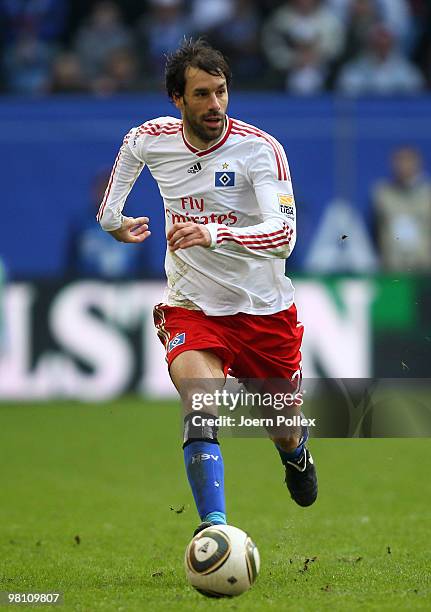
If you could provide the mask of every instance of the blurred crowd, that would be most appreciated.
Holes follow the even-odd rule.
[[[431,87],[431,3],[426,0],[97,0],[0,0],[0,43],[1,47],[0,88],[3,93],[31,95],[48,95],[52,93],[91,93],[102,95],[124,92],[160,90],[163,86],[165,55],[175,50],[184,37],[204,35],[229,58],[234,74],[234,86],[238,89],[262,88],[286,91],[295,95],[311,95],[330,90],[352,95],[371,94],[412,94]]]

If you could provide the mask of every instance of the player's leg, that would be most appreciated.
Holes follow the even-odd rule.
[[[285,426],[275,427],[274,430],[268,432],[270,438],[274,444],[279,454],[283,464],[300,462],[303,460],[305,448],[309,437],[309,431],[307,426],[295,425]],[[299,368],[294,372],[285,364],[280,370],[272,364],[268,368],[274,378],[277,378],[283,374],[283,383],[280,389],[283,393],[289,393],[297,397],[301,390],[302,372],[300,365],[300,361],[298,361]],[[278,414],[288,419],[295,417],[303,418],[300,405],[295,403],[287,409],[282,409]],[[274,375],[278,372],[278,376]]]
[[[284,392],[296,392],[300,390],[301,376],[301,346],[303,327],[297,320],[296,307],[292,306],[287,310],[268,316],[241,315],[240,325],[242,330],[240,358],[234,362],[232,369],[235,376],[259,379],[263,390],[268,387],[273,392],[277,391],[277,384],[273,379],[282,379],[289,387],[284,386]],[[276,448],[285,469],[285,481],[292,498],[301,506],[310,506],[317,498],[317,475],[312,457],[306,445],[309,433],[307,427],[290,427],[283,430],[279,428],[270,429],[268,433]],[[288,416],[300,415],[300,406],[292,406]]]
[[[295,417],[303,417],[300,407],[294,405],[276,411],[270,406],[264,406],[260,411],[262,416],[268,424],[265,426],[268,436],[273,443],[277,451],[285,470],[285,482],[293,500],[300,506],[310,506],[317,498],[317,476],[312,456],[306,445],[309,435],[308,426],[290,425],[291,421],[295,421]],[[271,369],[271,365],[265,362],[265,355],[259,354],[259,375],[256,371],[254,376],[259,379],[260,394],[265,396],[272,395],[274,399],[285,394],[293,395],[300,390],[290,372],[284,369],[282,380],[280,371],[276,377],[274,373],[264,377],[263,368],[267,365]],[[254,379],[244,382],[246,386],[252,393],[256,392]],[[289,425],[277,424],[277,420],[283,416]],[[253,371],[253,364],[249,364],[249,371]]]
[[[271,437],[279,454],[282,463],[285,469],[285,483],[288,488],[292,498],[299,506],[308,506],[314,503],[317,497],[318,490],[317,481],[317,475],[313,458],[307,446],[309,432],[307,426],[295,427],[293,432],[281,437],[277,435]],[[297,410],[297,414],[302,416],[301,412]]]
[[[186,472],[200,518],[202,522],[195,533],[212,524],[226,524],[226,517],[224,487],[224,468],[222,455],[217,436],[217,427],[208,423],[208,419],[214,419],[217,415],[216,410],[209,408],[197,411],[193,409],[193,403],[204,394],[212,394],[216,389],[223,386],[225,378],[221,358],[209,350],[191,350],[180,353],[173,361],[170,368],[170,375],[181,397],[184,409],[184,436],[183,447]]]

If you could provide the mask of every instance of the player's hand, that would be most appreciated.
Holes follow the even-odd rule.
[[[183,222],[181,223],[175,223],[169,231],[167,235],[167,239],[170,251],[175,251],[178,249],[183,249],[195,246],[211,247],[211,235],[204,225],[191,222]]]
[[[126,243],[142,243],[151,233],[148,229],[149,217],[140,217],[136,218],[130,217],[123,217],[123,221],[122,225],[119,229],[108,232],[118,241]]]

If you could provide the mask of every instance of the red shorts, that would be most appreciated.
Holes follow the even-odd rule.
[[[270,315],[258,315],[242,313],[226,316],[209,316],[200,311],[158,304],[154,309],[154,321],[158,335],[166,349],[166,358],[169,366],[178,355],[189,350],[208,350],[221,358],[225,376],[229,374],[236,378],[276,378],[291,379],[300,376],[301,364],[301,354],[300,350],[303,333],[303,325],[297,321],[297,312],[294,303],[289,309]]]

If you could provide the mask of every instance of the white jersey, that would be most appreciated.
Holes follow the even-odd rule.
[[[187,142],[179,118],[161,117],[134,128],[126,135],[116,159],[98,216],[101,226],[108,231],[118,229],[122,223],[122,211],[127,197],[145,164],[158,184],[165,208],[166,233],[175,222],[191,221],[204,224],[210,233],[212,241],[210,248],[196,246],[171,252],[167,249],[165,263],[168,285],[165,297],[166,304],[204,310],[207,315],[230,315],[240,312],[262,315],[275,313],[289,307],[293,302],[294,290],[291,282],[284,274],[285,260],[292,252],[296,238],[295,206],[291,180],[285,152],[277,140],[259,129],[238,120],[227,118],[225,131],[217,143],[207,150],[198,150]]]

